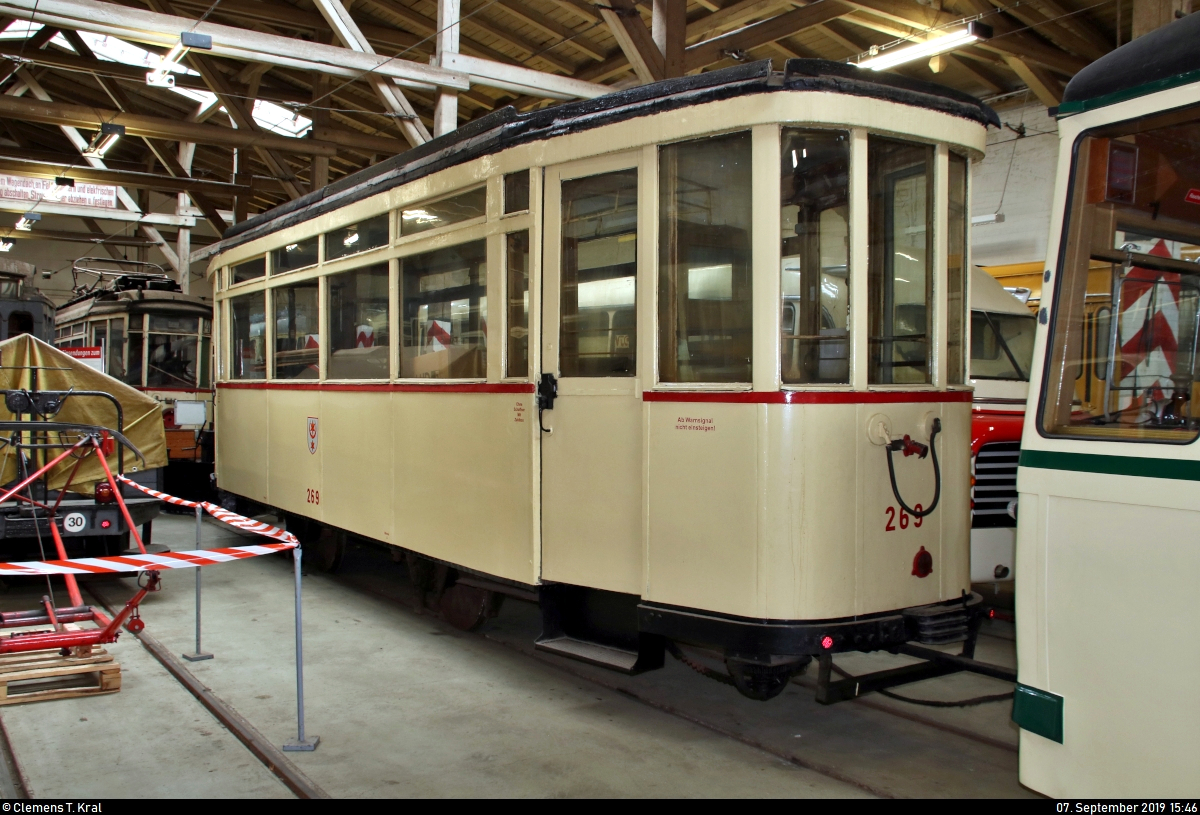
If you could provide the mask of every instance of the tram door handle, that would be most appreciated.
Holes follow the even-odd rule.
[[[553,432],[553,428],[546,428],[542,421],[542,411],[553,409],[553,404],[558,394],[558,381],[552,373],[543,373],[536,390],[538,413],[538,421],[540,430],[544,433],[549,434]]]
[[[553,409],[554,402],[558,394],[558,382],[555,376],[551,373],[543,373],[537,387],[537,403],[539,411]]]

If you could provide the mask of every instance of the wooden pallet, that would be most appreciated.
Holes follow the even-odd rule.
[[[121,689],[121,668],[112,655],[96,645],[88,655],[63,657],[58,649],[43,650],[0,655],[0,706],[94,695],[116,693]]]

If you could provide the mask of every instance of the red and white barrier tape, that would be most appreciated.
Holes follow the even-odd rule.
[[[73,575],[102,574],[167,569],[190,568],[211,565],[294,549],[300,544],[295,535],[273,526],[234,513],[208,502],[192,502],[140,485],[123,476],[115,476],[119,480],[166,502],[192,508],[199,506],[215,518],[239,529],[275,539],[282,542],[225,548],[156,554],[21,562],[0,562],[0,575]]]
[[[168,569],[191,568],[222,563],[294,549],[296,544],[284,543],[272,543],[258,545],[157,554],[59,560],[0,563],[0,577],[12,575],[73,575],[104,574]]]
[[[116,479],[147,494],[172,504],[193,508],[199,506],[215,518],[234,527],[278,540],[296,547],[299,543],[295,535],[273,526],[240,515],[208,502],[193,502],[164,493],[137,483],[120,474]]]

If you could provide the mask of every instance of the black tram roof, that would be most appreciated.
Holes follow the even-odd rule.
[[[444,135],[230,227],[214,250],[222,251],[291,226],[441,170],[524,143],[544,140],[629,119],[740,96],[780,91],[818,91],[876,98],[938,111],[999,128],[999,119],[992,109],[971,96],[943,86],[890,74],[865,71],[849,64],[816,59],[787,59],[783,72],[772,72],[770,59],[640,86],[522,114],[509,105]]]
[[[1169,88],[1200,81],[1200,13],[1193,13],[1138,38],[1093,62],[1075,75],[1066,86],[1058,115],[1063,116],[1111,104]]]

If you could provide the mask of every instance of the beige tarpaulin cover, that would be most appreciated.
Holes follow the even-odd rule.
[[[90,390],[108,392],[121,403],[124,415],[124,434],[146,458],[144,466],[128,448],[124,453],[125,471],[162,467],[167,465],[167,452],[161,406],[157,401],[141,392],[78,361],[48,344],[26,334],[0,342],[0,390],[32,389],[33,365],[43,370],[36,370],[38,391]],[[51,421],[82,423],[117,429],[116,410],[109,400],[99,397],[73,397],[66,400],[61,410]],[[82,464],[71,485],[71,490],[90,495],[95,482],[105,478],[100,463],[92,456]],[[0,456],[0,483],[9,483],[17,476],[16,455],[6,444]],[[48,489],[62,489],[76,462],[69,457],[52,470],[48,482]],[[0,421],[12,421],[15,417],[0,399]],[[107,458],[113,473],[117,472],[117,452]],[[63,451],[51,449],[49,459]],[[72,443],[78,439],[74,433],[66,439]]]

